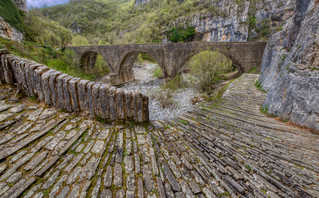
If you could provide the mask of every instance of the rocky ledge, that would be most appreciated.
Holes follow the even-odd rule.
[[[156,121],[150,125],[107,125],[73,114],[61,112],[29,100],[15,97],[16,90],[9,87],[0,86],[0,197],[152,197],[240,197],[319,197],[319,137],[306,131],[291,126],[261,114],[259,108],[265,97],[264,93],[257,90],[254,85],[258,75],[244,75],[231,84],[223,100],[205,104],[184,116],[168,121]]]

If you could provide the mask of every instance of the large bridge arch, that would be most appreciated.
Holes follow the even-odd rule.
[[[205,48],[201,49],[193,50],[193,52],[184,58],[185,59],[181,61],[181,64],[177,72],[179,74],[181,74],[184,69],[185,69],[192,58],[197,55],[201,53],[206,51],[217,52],[223,55],[228,59],[232,61],[233,66],[237,68],[238,72],[238,75],[244,73],[244,68],[234,56],[228,52],[227,47],[223,48],[225,49],[219,48]]]

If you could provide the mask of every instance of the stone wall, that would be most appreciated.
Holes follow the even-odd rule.
[[[133,120],[137,122],[145,122],[149,121],[148,106],[148,97],[137,92],[131,92],[106,85],[86,80],[82,80],[51,69],[44,65],[39,64],[33,61],[12,55],[7,50],[0,50],[0,83],[14,85],[18,86],[24,94],[30,97],[37,96],[40,101],[52,106],[60,108],[68,112],[88,112],[93,117],[99,117],[113,121],[118,120]]]

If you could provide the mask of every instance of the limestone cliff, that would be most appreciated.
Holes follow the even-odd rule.
[[[288,19],[283,27],[283,30],[273,35],[268,42],[264,55],[262,66],[261,75],[259,81],[264,89],[268,92],[263,108],[272,114],[277,115],[287,120],[290,120],[298,124],[312,128],[319,131],[319,30],[318,26],[319,22],[319,0],[296,0],[295,13],[290,19]]]
[[[209,41],[236,41],[259,40],[267,40],[270,35],[277,31],[283,24],[283,22],[292,16],[294,12],[295,0],[267,0],[263,1],[249,0],[214,0],[211,5],[214,9],[210,12],[206,13],[199,13],[192,16],[179,18],[170,24],[172,26],[183,24],[186,26],[191,26],[196,27],[196,40]]]
[[[13,1],[16,5],[18,9],[26,12],[27,10],[27,5],[26,0],[13,0]]]
[[[149,0],[135,0],[135,5],[138,6],[145,4],[151,1]]]

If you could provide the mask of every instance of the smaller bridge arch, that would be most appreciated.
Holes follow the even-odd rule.
[[[148,51],[140,50],[135,50],[137,51],[133,51],[126,54],[120,64],[119,70],[118,74],[117,74],[113,76],[111,74],[110,80],[112,83],[113,84],[122,84],[122,82],[127,82],[131,81],[135,79],[133,71],[134,63],[139,55],[142,54],[146,54],[148,55],[155,60],[155,61],[160,67],[163,73],[164,73],[165,70],[164,69],[159,63],[160,63],[157,59],[156,54],[153,53]]]

